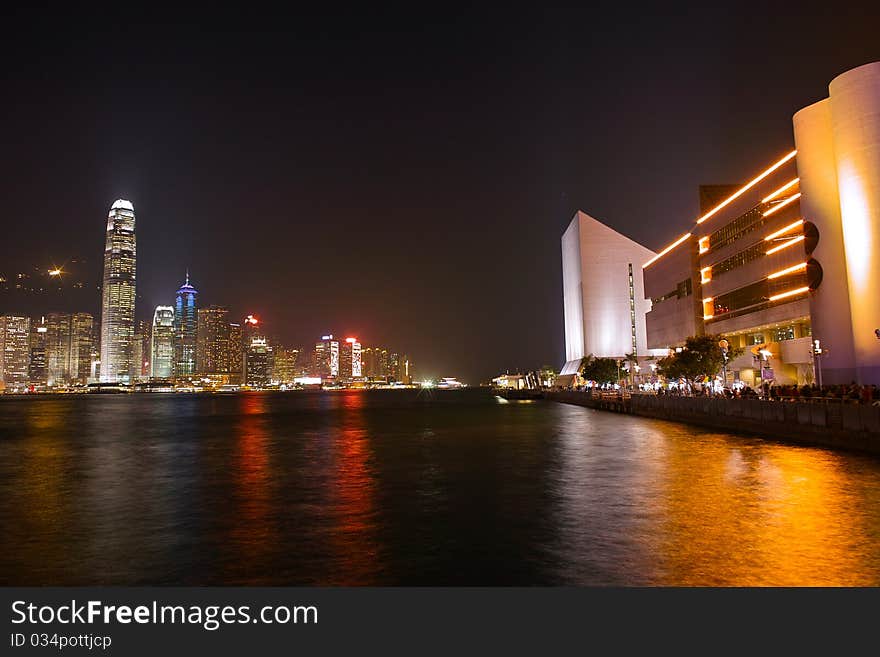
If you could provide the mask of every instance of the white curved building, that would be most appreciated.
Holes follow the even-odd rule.
[[[576,372],[582,358],[590,354],[597,357],[621,358],[631,353],[643,356],[651,355],[647,348],[645,325],[645,314],[650,308],[650,300],[645,299],[641,269],[642,263],[655,256],[653,252],[581,211],[577,211],[562,237],[563,286],[566,356],[566,364],[562,372],[567,375]]]

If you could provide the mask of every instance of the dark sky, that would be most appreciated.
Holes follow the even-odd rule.
[[[290,343],[306,345],[328,331],[409,352],[421,376],[458,376],[473,383],[504,370],[563,362],[560,235],[579,207],[653,249],[660,248],[686,229],[697,215],[699,183],[740,182],[792,147],[791,114],[826,95],[832,76],[880,57],[880,4],[829,3],[819,12],[795,3],[725,3],[722,8],[635,10],[636,4],[596,6],[578,11],[458,9],[445,5],[316,14],[190,15],[163,15],[69,16],[6,13],[0,21],[3,102],[0,108],[0,215],[3,224],[0,265],[87,257],[99,275],[107,209],[116,197],[131,199],[138,217],[138,316],[146,318],[159,303],[169,303],[188,266],[203,303],[229,304],[235,314],[258,313]]]

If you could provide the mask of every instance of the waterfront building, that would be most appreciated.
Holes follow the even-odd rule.
[[[101,382],[129,382],[132,366],[132,355],[135,324],[136,268],[135,214],[132,203],[121,199],[112,203],[107,222],[102,293],[101,342]]]
[[[46,386],[48,381],[47,356],[47,333],[48,329],[45,317],[38,319],[32,319],[31,322],[29,366],[29,383],[34,386]]]
[[[758,170],[757,175],[712,207],[703,207],[693,228],[643,264],[646,295],[653,303],[647,318],[648,346],[670,348],[682,344],[688,335],[723,334],[734,345],[746,350],[727,370],[749,385],[769,381],[780,383],[880,383],[880,265],[873,245],[880,243],[880,61],[848,71],[831,81],[829,97],[794,114],[793,120],[796,149]]]
[[[274,361],[273,374],[274,381],[284,384],[291,384],[299,376],[298,367],[298,362],[299,350],[294,348],[278,346],[273,348]]]
[[[197,291],[190,283],[187,271],[185,282],[177,291],[174,312],[174,377],[192,377],[196,372],[197,320]]]
[[[0,316],[0,388],[9,391],[23,391],[29,383],[30,333],[30,317],[19,315],[9,314]]]
[[[393,352],[388,355],[388,366],[387,370],[388,374],[388,380],[391,382],[399,381],[401,374],[401,363],[400,354]]]
[[[155,308],[151,333],[151,378],[170,378],[173,374],[174,352],[174,308],[170,306],[159,306]]]
[[[207,375],[228,374],[230,370],[230,324],[228,320],[229,310],[225,306],[211,305],[197,310],[197,327],[196,370],[198,374]]]
[[[562,371],[563,375],[575,375],[585,355],[622,359],[628,354],[639,356],[649,356],[644,317],[651,306],[644,296],[641,264],[654,256],[653,252],[583,212],[577,211],[562,237],[563,291],[566,361]]]
[[[246,385],[254,387],[263,387],[269,384],[272,380],[272,348],[265,337],[253,337],[246,351]]]
[[[387,349],[379,347],[368,347],[362,349],[362,373],[368,380],[377,381],[387,380],[389,375],[389,355]]]
[[[340,350],[338,340],[335,340],[332,334],[322,336],[321,340],[316,342],[313,354],[313,360],[314,376],[324,378],[338,378],[340,371]]]

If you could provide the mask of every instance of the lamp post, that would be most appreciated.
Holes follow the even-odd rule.
[[[722,356],[722,371],[723,375],[722,392],[726,386],[727,382],[726,365],[728,358],[729,343],[726,339],[722,338],[718,344],[721,350]]]

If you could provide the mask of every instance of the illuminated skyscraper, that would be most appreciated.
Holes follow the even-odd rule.
[[[341,346],[339,375],[340,379],[348,381],[362,376],[361,350],[361,345],[357,339],[349,336]]]
[[[297,349],[278,346],[273,349],[274,358],[273,379],[280,383],[291,383],[298,376],[297,367],[297,363],[299,352]]]
[[[234,384],[241,384],[244,380],[243,332],[241,324],[237,323],[231,323],[227,326],[229,331],[228,338],[228,345],[229,383]]]
[[[174,332],[174,308],[170,306],[157,306],[154,313],[151,335],[151,377],[156,378],[167,378],[172,376],[174,350],[173,346]]]
[[[338,377],[340,370],[339,347],[339,343],[332,334],[323,336],[320,341],[316,343],[313,360],[314,375],[323,378]]]
[[[48,386],[59,386],[73,384],[86,384],[91,376],[91,361],[93,346],[93,335],[94,319],[90,313],[49,313],[46,317],[46,335],[45,346]]]
[[[109,212],[107,224],[102,295],[101,346],[101,380],[109,382],[129,381],[132,368],[132,354],[135,323],[136,261],[135,214],[131,202],[121,199],[114,202]]]
[[[261,387],[270,383],[272,378],[272,349],[268,344],[266,338],[260,337],[253,337],[248,347],[246,353],[246,381],[247,385],[255,387]]]
[[[198,292],[189,282],[189,276],[188,271],[185,282],[177,291],[174,312],[174,376],[181,377],[193,376],[196,372],[197,296]]]
[[[229,340],[230,326],[228,319],[229,312],[227,307],[213,305],[197,309],[197,332],[196,371],[200,374],[225,374],[229,372],[230,364],[229,354],[230,350]]]
[[[133,354],[133,360],[135,364],[134,373],[135,380],[147,381],[151,375],[151,330],[152,326],[151,322],[140,320],[137,324],[135,335]]]
[[[24,316],[12,315],[1,315],[0,320],[0,389],[13,390],[22,390],[28,385],[29,371],[30,343],[30,319]]]
[[[45,318],[31,320],[30,350],[29,369],[29,381],[31,385],[40,386],[46,386],[48,378],[46,346],[47,331],[47,327]]]

